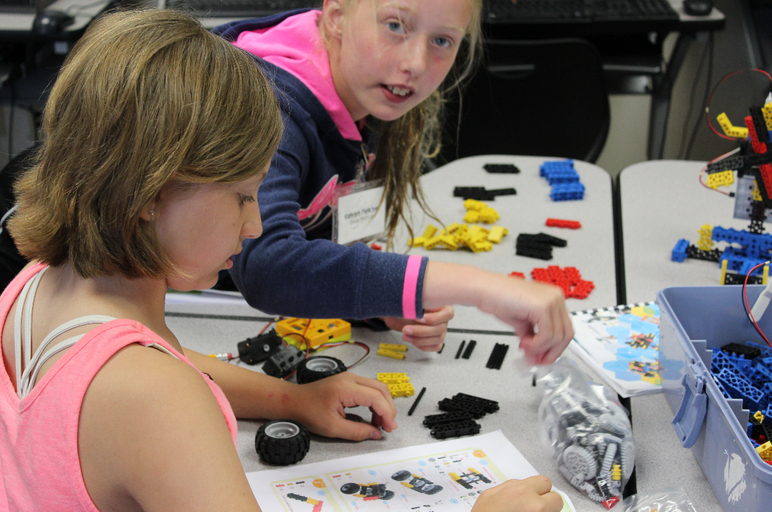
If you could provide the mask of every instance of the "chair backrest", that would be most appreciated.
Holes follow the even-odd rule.
[[[604,82],[601,58],[597,49],[590,42],[580,39],[561,39],[557,40],[501,41],[486,41],[483,62],[462,92],[460,104],[461,112],[459,127],[459,100],[454,98],[448,102],[444,130],[444,146],[440,159],[442,164],[462,157],[485,154],[508,154],[564,157],[593,162],[598,158],[607,138],[610,118],[608,94]]]

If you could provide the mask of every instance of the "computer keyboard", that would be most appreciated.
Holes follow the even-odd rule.
[[[41,11],[53,2],[53,0],[0,0],[0,13],[10,13],[29,14],[33,14],[37,11]]]
[[[201,17],[259,17],[300,8],[321,7],[323,0],[167,0],[166,7],[184,10]]]
[[[550,36],[561,36],[560,31],[565,30],[568,36],[582,30],[593,33],[658,32],[666,32],[671,30],[679,23],[679,17],[668,0],[485,0],[484,23],[490,27],[513,30],[519,27],[529,27],[533,30],[547,30]]]

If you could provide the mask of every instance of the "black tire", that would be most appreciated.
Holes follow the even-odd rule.
[[[393,491],[389,490],[385,490],[382,496],[380,496],[380,499],[385,500],[390,500],[395,497],[395,493]]]
[[[341,485],[340,491],[344,494],[350,495],[356,493],[360,490],[360,486],[358,484],[354,483],[347,483],[342,486]]]
[[[297,384],[303,384],[313,382],[346,371],[346,366],[339,360],[333,357],[325,356],[315,356],[303,360],[298,367],[296,375]]]
[[[402,481],[406,480],[412,476],[411,472],[404,470],[400,471],[396,472],[398,473],[393,474],[391,478],[396,481]]]
[[[310,445],[310,435],[307,429],[298,422],[290,420],[275,420],[266,423],[260,427],[257,433],[255,443],[257,453],[263,461],[275,465],[284,466],[296,463],[303,459],[308,452]]]

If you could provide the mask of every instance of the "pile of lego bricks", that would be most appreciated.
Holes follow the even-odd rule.
[[[713,351],[711,365],[711,376],[726,399],[742,399],[744,408],[752,412],[747,427],[747,435],[763,460],[772,466],[772,349],[749,342],[747,344],[731,343]]]
[[[540,166],[539,175],[547,180],[551,187],[550,197],[552,201],[580,200],[584,198],[585,187],[580,181],[579,177],[574,168],[574,163],[572,159],[560,161],[548,161]]]
[[[546,269],[542,268],[534,268],[531,273],[533,280],[554,284],[562,288],[566,298],[585,299],[594,288],[594,282],[583,280],[579,271],[574,267],[566,267],[562,269],[558,266],[548,266]]]
[[[462,393],[458,393],[451,398],[445,398],[438,403],[439,408],[444,414],[429,415],[424,417],[423,425],[431,429],[431,435],[437,439],[444,439],[480,433],[480,424],[475,421],[488,413],[493,413],[499,410],[498,402]]]
[[[516,254],[522,256],[546,260],[552,259],[552,253],[553,247],[567,247],[567,242],[566,240],[543,233],[533,234],[522,233],[517,237],[516,244]]]

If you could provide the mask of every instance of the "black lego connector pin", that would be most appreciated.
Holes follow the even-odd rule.
[[[247,364],[253,365],[266,360],[271,354],[275,350],[282,345],[282,341],[276,333],[275,328],[268,332],[242,341],[237,344],[238,352],[240,360]]]

